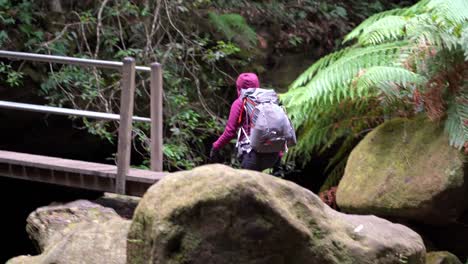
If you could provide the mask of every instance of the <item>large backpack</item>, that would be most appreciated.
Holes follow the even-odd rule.
[[[241,99],[243,103],[242,111],[239,120],[243,117],[243,112],[245,112],[246,121],[250,129],[250,136],[248,136],[241,125],[241,129],[250,145],[255,151],[263,153],[272,153],[287,150],[288,146],[292,146],[296,144],[296,136],[291,123],[284,109],[279,104],[278,97],[274,90],[270,89],[255,88],[241,89]]]

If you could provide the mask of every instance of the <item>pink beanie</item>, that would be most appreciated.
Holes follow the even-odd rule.
[[[259,81],[257,75],[254,73],[241,73],[237,79],[236,84],[238,92],[240,92],[241,89],[254,88],[259,88]]]

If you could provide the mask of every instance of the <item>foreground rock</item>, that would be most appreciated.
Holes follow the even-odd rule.
[[[124,264],[126,257],[126,238],[130,224],[130,220],[125,220],[118,216],[113,209],[103,207],[88,201],[81,200],[63,205],[42,207],[38,209],[29,216],[27,220],[27,231],[42,253],[37,256],[22,256],[9,260],[6,264],[51,264],[99,263],[114,264]]]
[[[464,165],[465,158],[461,152],[450,146],[442,127],[426,119],[419,118],[414,120],[397,119],[384,123],[366,136],[352,152],[348,160],[344,176],[339,185],[337,193],[337,204],[344,212],[370,214],[416,220],[422,223],[444,224],[455,221],[461,215],[468,205],[468,193]]]
[[[449,252],[445,251],[441,251],[437,252],[429,252],[426,257],[426,264],[463,264],[457,257]]]
[[[128,263],[141,263],[176,264],[180,263],[203,264],[219,263],[228,264],[233,263],[266,264],[287,263],[291,264],[316,263],[326,264],[331,263],[349,264],[354,263],[367,264],[390,263],[425,263],[425,248],[419,235],[408,228],[373,216],[346,215],[335,211],[323,204],[317,196],[293,183],[260,173],[243,170],[235,170],[222,165],[209,165],[189,171],[174,173],[150,188],[138,205],[129,233],[127,251]]]

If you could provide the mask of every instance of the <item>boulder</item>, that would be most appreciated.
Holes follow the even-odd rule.
[[[456,256],[449,252],[445,251],[440,251],[436,252],[428,252],[426,256],[426,264],[463,264]]]
[[[273,264],[334,263],[345,264],[358,263],[362,264],[397,263],[425,263],[425,248],[420,236],[409,228],[374,216],[347,215],[336,211],[326,205],[313,193],[293,183],[258,172],[243,170],[236,170],[223,165],[207,165],[193,170],[170,174],[149,189],[140,202],[135,212],[128,237],[127,246],[127,263],[180,264],[184,263],[199,264],[221,263],[226,264]]]
[[[371,214],[386,217],[413,220],[420,223],[433,224],[444,224],[455,222],[468,206],[467,174],[464,168],[465,157],[462,152],[450,146],[448,138],[441,126],[424,118],[408,119],[398,118],[384,123],[368,134],[355,148],[350,155],[346,166],[344,175],[339,184],[336,197],[339,208],[346,213]]]
[[[113,209],[103,207],[85,200],[80,200],[63,205],[57,205],[42,207],[30,214],[27,220],[27,232],[36,244],[41,254],[36,256],[22,256],[14,258],[8,261],[7,264],[48,264],[52,263],[56,264],[95,263],[122,264],[126,264],[126,238],[131,221],[122,219]]]

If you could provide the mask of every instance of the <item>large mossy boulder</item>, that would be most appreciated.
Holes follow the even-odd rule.
[[[63,205],[47,206],[38,209],[29,215],[26,228],[30,236],[37,245],[41,254],[36,256],[22,256],[14,258],[8,261],[7,264],[75,264],[91,263],[126,264],[126,239],[130,224],[130,220],[126,220],[122,218],[112,209],[108,208],[83,200],[73,202]]]
[[[337,194],[337,203],[340,209],[346,212],[416,220],[423,223],[442,224],[455,221],[468,206],[467,174],[464,168],[465,157],[460,151],[450,146],[448,138],[443,129],[440,125],[423,118],[417,118],[413,120],[398,118],[384,123],[368,134],[351,153],[347,163],[344,175],[338,187]]]
[[[295,184],[269,175],[247,170],[236,170],[223,165],[207,165],[193,170],[170,174],[149,189],[140,202],[135,212],[127,242],[127,260],[129,264],[149,263],[154,264],[180,264],[184,263],[199,264],[280,264],[329,263],[350,264],[409,263],[425,263],[425,248],[421,238],[418,234],[406,227],[374,216],[347,215],[336,211],[327,206],[313,193]]]

